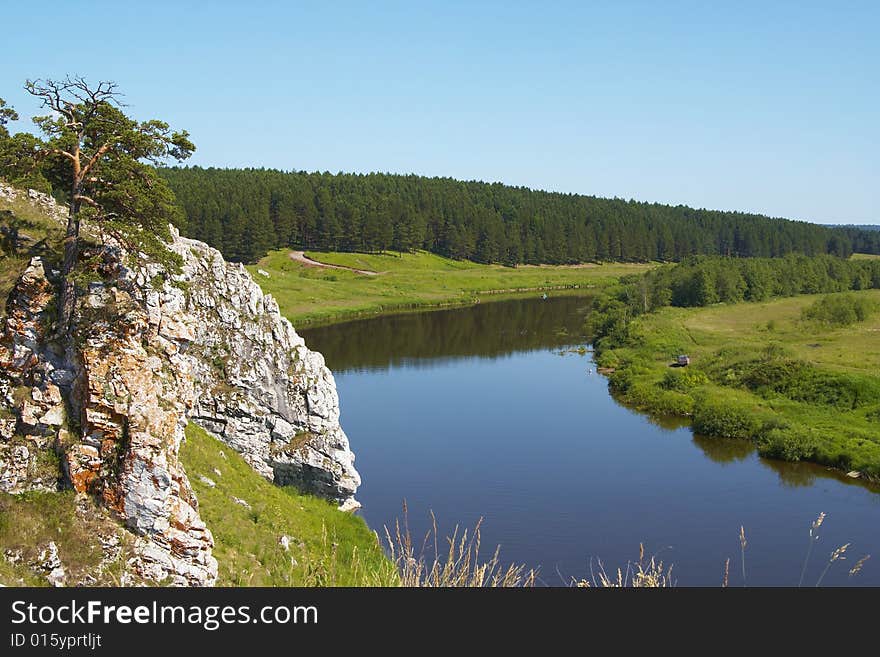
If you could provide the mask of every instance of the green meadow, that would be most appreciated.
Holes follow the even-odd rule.
[[[871,479],[880,479],[880,312],[873,311],[863,320],[840,326],[811,319],[819,308],[857,302],[875,310],[880,304],[880,289],[827,295],[805,295],[758,303],[740,303],[698,308],[663,308],[632,320],[627,345],[601,351],[599,365],[615,369],[610,376],[611,389],[625,402],[652,413],[693,417],[694,430],[705,435],[752,439],[764,455],[793,461],[805,460],[818,462]],[[687,354],[692,361],[689,367],[671,367],[677,354]]]
[[[306,255],[320,262],[376,272],[373,276],[345,270],[320,268],[293,261],[287,249],[273,252],[248,268],[265,292],[272,294],[278,302],[282,313],[296,325],[327,323],[368,315],[444,306],[464,305],[519,294],[586,289],[614,282],[621,276],[646,271],[651,264],[619,263],[567,266],[527,266],[509,267],[454,260],[425,252],[382,254],[311,252]],[[259,274],[261,268],[269,277]]]

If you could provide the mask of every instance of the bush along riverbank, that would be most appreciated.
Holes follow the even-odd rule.
[[[620,401],[653,414],[691,417],[694,432],[711,437],[749,439],[763,456],[791,461],[811,461],[839,469],[854,477],[880,481],[880,374],[880,262],[797,256],[775,260],[740,260],[721,258],[697,258],[626,279],[595,299],[588,325],[598,366],[609,373],[609,387]],[[689,364],[681,366],[677,356],[687,356]]]

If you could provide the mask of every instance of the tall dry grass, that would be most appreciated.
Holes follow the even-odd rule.
[[[580,588],[666,588],[675,586],[675,581],[672,575],[673,566],[665,564],[654,556],[645,557],[644,543],[640,545],[638,562],[628,562],[624,568],[619,567],[610,573],[606,569],[602,561],[597,559],[595,568],[591,559],[591,579],[573,580],[573,585]]]
[[[471,530],[456,527],[452,535],[440,540],[436,518],[431,511],[432,524],[419,545],[414,541],[409,527],[407,509],[404,503],[404,521],[402,527],[399,519],[395,522],[393,531],[385,527],[386,543],[390,558],[397,568],[400,579],[399,585],[405,587],[530,587],[536,585],[537,571],[518,564],[503,565],[500,560],[500,545],[487,560],[480,560],[482,517]]]
[[[480,559],[480,532],[482,518],[471,531],[456,528],[452,535],[440,541],[436,518],[431,514],[432,524],[421,543],[417,545],[413,540],[408,523],[406,504],[402,523],[396,520],[393,531],[385,528],[387,550],[399,574],[399,586],[434,587],[535,586],[538,582],[538,571],[519,564],[503,566],[499,557],[501,547],[496,547],[490,558],[484,561]],[[638,561],[628,561],[624,566],[608,569],[600,559],[590,560],[590,577],[570,580],[570,585],[581,588],[664,588],[677,586],[677,582],[673,575],[673,566],[654,556],[646,556],[644,545],[640,543]],[[805,575],[815,544],[819,539],[818,531],[827,516],[822,512],[809,528],[809,544],[802,568],[799,585],[803,585]],[[814,586],[820,586],[835,563],[846,561],[851,544],[847,543],[832,550]],[[743,525],[737,535],[740,548],[740,568],[743,587],[747,584],[746,552],[749,545]],[[854,577],[862,570],[871,555],[863,555],[849,571],[849,577]],[[727,587],[730,582],[730,558],[723,565],[721,587]]]
[[[420,540],[415,540],[409,527],[407,507],[404,503],[403,518],[395,521],[393,528],[384,527],[385,537],[382,545],[389,557],[388,567],[379,570],[371,569],[360,563],[358,552],[354,551],[349,569],[357,573],[355,578],[361,586],[423,587],[532,587],[541,583],[537,570],[521,564],[503,564],[500,558],[500,545],[485,558],[481,555],[481,518],[472,529],[455,528],[451,536],[441,537],[436,518],[431,511],[431,526]],[[654,555],[646,555],[644,544],[640,544],[638,559],[619,567],[607,568],[601,559],[590,559],[590,577],[569,579],[565,585],[581,588],[666,588],[678,586],[673,574],[673,566]],[[334,544],[325,532],[324,539],[327,548],[322,559],[307,563],[307,585],[332,586],[337,584],[336,574],[338,554]],[[851,544],[847,543],[832,550],[815,584],[819,587],[834,565],[846,561]],[[802,567],[799,585],[803,584],[815,543],[819,540],[818,531],[827,516],[823,513],[809,526],[810,541]],[[737,535],[740,551],[742,586],[747,582],[746,554],[748,546],[745,529],[741,526]],[[865,554],[849,570],[849,577],[858,576],[870,556]],[[723,563],[721,587],[730,585],[730,557]]]

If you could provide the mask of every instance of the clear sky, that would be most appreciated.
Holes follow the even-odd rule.
[[[199,150],[190,162],[207,166],[258,166],[303,170],[414,173],[501,182],[535,188],[724,209],[738,209],[826,223],[880,223],[880,2],[516,2],[372,2],[168,1],[0,0],[0,95],[29,117],[37,108],[20,88],[26,78],[79,74],[119,82],[134,117],[163,119],[190,131]]]

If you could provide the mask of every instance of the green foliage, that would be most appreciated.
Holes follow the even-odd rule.
[[[669,298],[668,305],[683,307],[706,306],[718,302],[760,301],[768,298],[880,287],[880,262],[868,260],[845,260],[829,255],[792,255],[781,258],[759,258],[747,259],[708,257],[689,258],[676,265],[656,269],[645,275],[651,288],[663,291],[654,298]],[[649,308],[659,307],[665,304],[654,302]]]
[[[2,98],[0,98],[0,137],[8,136],[8,132],[5,126],[10,121],[18,120],[18,114],[12,107],[8,107],[6,101]]]
[[[595,340],[602,339],[602,349],[611,348],[625,344],[629,336],[630,319],[634,313],[633,309],[621,298],[621,292],[618,288],[616,295],[613,291],[600,295],[595,298],[586,326],[586,333]]]
[[[658,415],[692,415],[694,431],[709,436],[741,438],[752,441],[762,455],[773,458],[813,461],[848,470],[854,469],[871,478],[880,478],[880,376],[880,354],[877,350],[876,333],[880,326],[874,316],[843,330],[800,320],[802,311],[815,301],[813,297],[791,298],[767,302],[738,304],[699,309],[661,308],[629,318],[626,341],[612,348],[603,348],[608,340],[595,343],[597,363],[610,363],[617,368],[609,378],[610,389],[624,402]],[[672,353],[690,353],[693,364],[687,368],[669,368]],[[880,290],[848,293],[872,303],[880,302]],[[771,320],[774,324],[773,342],[767,343],[763,327]]]
[[[772,395],[781,395],[791,400],[834,407],[844,410],[857,409],[880,402],[880,378],[851,373],[836,373],[820,369],[806,362],[788,359],[761,359],[740,362],[725,370],[723,376],[716,376],[719,384],[742,387],[766,398]]]
[[[720,212],[630,201],[536,191],[521,187],[409,175],[286,172],[262,169],[173,168],[161,170],[184,207],[189,223],[188,234],[220,249],[228,259],[254,263],[270,248],[297,246],[309,249],[370,252],[426,250],[449,258],[501,264],[560,264],[609,261],[673,261],[697,254],[749,257],[777,257],[789,253],[850,255],[854,241],[864,253],[880,253],[880,235],[856,229],[839,229],[737,212]],[[748,291],[747,278],[737,271],[723,272],[702,288],[704,302],[711,304],[715,287],[721,291],[720,300],[736,301]]]
[[[693,396],[681,391],[675,390],[667,390],[656,385],[651,381],[632,375],[628,369],[619,370],[621,378],[625,377],[626,383],[625,390],[612,384],[612,389],[615,393],[622,392],[627,403],[639,409],[649,410],[654,414],[661,416],[689,416],[693,414],[695,404]],[[611,378],[618,376],[618,371]]]
[[[51,193],[52,189],[51,184],[45,176],[38,163],[43,144],[39,138],[29,133],[17,133],[11,136],[5,136],[1,133],[5,130],[0,126],[0,176],[17,187],[24,189],[33,189],[46,193]]]
[[[693,429],[697,433],[709,436],[730,438],[753,439],[759,432],[762,426],[761,417],[755,413],[755,408],[739,400],[724,396],[708,395],[696,400],[693,415]]]
[[[49,193],[51,188],[48,182],[36,168],[36,160],[42,144],[39,139],[29,133],[18,133],[14,135],[10,135],[6,126],[9,121],[16,121],[20,118],[15,110],[7,105],[4,99],[0,98],[0,177],[22,188],[30,188]]]
[[[619,393],[628,393],[630,390],[636,378],[633,372],[628,368],[620,368],[622,369],[617,369],[609,375],[609,385],[612,391]]]
[[[101,82],[94,86],[79,78],[28,81],[24,87],[52,113],[32,119],[42,134],[42,140],[22,133],[0,143],[0,174],[20,184],[29,183],[27,178],[39,175],[70,205],[72,214],[111,235],[133,252],[160,260],[166,267],[173,268],[180,262],[161,245],[170,238],[168,223],[184,224],[183,217],[168,186],[152,166],[169,158],[180,160],[188,157],[195,150],[186,132],[173,132],[165,122],[153,120],[139,122],[124,114],[119,103],[115,83]],[[79,240],[79,223],[70,221],[68,227]]]
[[[693,368],[671,368],[666,371],[662,380],[659,385],[666,390],[687,391],[706,384],[710,381],[704,372]]]
[[[622,279],[619,286],[606,290],[594,300],[593,309],[586,328],[599,351],[624,345],[630,338],[632,318],[668,305],[679,307],[702,307],[721,302],[759,301],[772,297],[783,297],[824,292],[837,292],[855,289],[880,288],[880,260],[868,259],[843,260],[829,255],[788,255],[782,258],[748,259],[702,256],[689,258],[681,263],[654,268],[640,275]],[[831,296],[805,311],[803,316],[831,324],[838,322],[851,323],[865,320],[878,304],[865,298]],[[767,330],[775,331],[776,323],[771,319],[765,323]]]
[[[878,304],[870,299],[849,294],[847,295],[832,295],[821,298],[802,311],[802,319],[833,327],[840,327],[847,326],[864,321],[877,310]]]
[[[759,453],[764,457],[796,462],[803,460],[811,461],[815,459],[818,452],[818,440],[809,429],[792,427],[784,423],[769,423],[762,429],[757,441]]]
[[[788,352],[784,346],[778,342],[769,342],[761,351],[761,359],[766,362],[770,362],[788,357]]]

